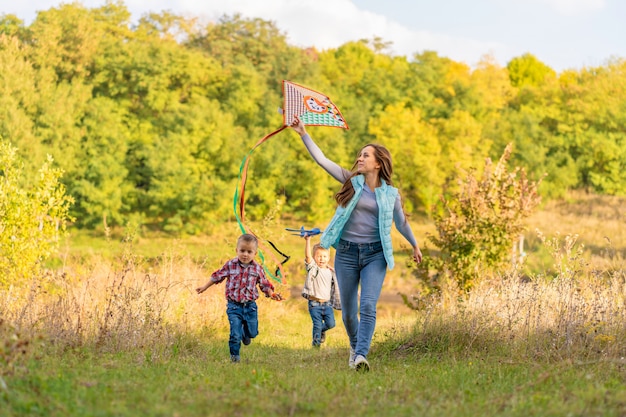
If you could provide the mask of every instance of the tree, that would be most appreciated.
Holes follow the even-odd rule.
[[[563,110],[558,132],[563,138],[577,166],[579,183],[577,185],[600,193],[626,196],[626,132],[624,128],[626,121],[626,59],[612,61],[605,67],[584,69],[572,79],[562,81],[560,91]]]
[[[437,136],[436,128],[423,120],[419,109],[411,109],[402,104],[387,106],[384,112],[377,117],[370,119],[369,132],[374,135],[377,142],[384,143],[394,157],[394,178],[403,192],[405,208],[409,213],[414,212],[416,208],[420,208],[429,213],[443,189],[443,185],[446,174],[442,171],[443,157],[440,140]]]
[[[43,156],[39,156],[42,147],[34,133],[34,115],[39,95],[35,81],[37,73],[28,58],[28,48],[24,46],[18,37],[0,34],[0,137],[10,137],[19,142],[22,147],[29,150],[29,159],[39,162],[43,161]]]
[[[102,223],[105,229],[111,224],[120,225],[125,223],[125,215],[129,208],[123,199],[134,189],[128,180],[128,171],[126,167],[126,157],[129,133],[128,128],[124,121],[125,114],[122,110],[113,100],[103,97],[96,97],[89,102],[82,122],[84,134],[76,156],[78,161],[89,161],[89,164],[79,164],[67,175],[69,191],[76,201],[73,211],[81,226],[94,226]]]
[[[533,86],[541,86],[546,80],[550,78],[554,79],[556,76],[556,72],[535,57],[535,56],[529,53],[527,53],[521,56],[513,58],[507,65],[512,86],[516,87]]]
[[[428,51],[415,56],[415,60],[411,64],[411,68],[414,87],[407,91],[409,102],[422,109],[424,118],[428,120],[432,118],[448,118],[456,111],[467,111],[473,116],[481,112],[479,100],[480,96],[476,94],[472,86],[470,69],[467,65],[453,61],[448,58],[439,57],[436,52]]]

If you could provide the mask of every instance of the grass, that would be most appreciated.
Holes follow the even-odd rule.
[[[332,414],[374,416],[626,416],[626,285],[621,200],[573,196],[567,210],[557,204],[547,206],[530,221],[527,251],[536,271],[528,281],[520,271],[504,271],[492,280],[479,283],[465,299],[444,285],[441,297],[431,298],[416,293],[406,262],[408,254],[399,249],[396,269],[387,276],[372,349],[368,358],[373,370],[368,374],[358,374],[347,368],[348,343],[340,318],[321,349],[310,348],[311,325],[304,299],[298,295],[302,276],[302,239],[280,232],[284,227],[276,224],[275,243],[293,257],[286,265],[288,281],[278,288],[288,299],[282,302],[260,299],[260,334],[250,346],[242,346],[242,364],[230,364],[228,352],[228,329],[222,285],[197,296],[193,289],[206,282],[211,271],[233,255],[237,228],[226,226],[213,238],[172,239],[165,236],[135,236],[130,240],[119,234],[110,234],[107,239],[86,232],[74,234],[57,261],[57,267],[25,289],[11,288],[0,295],[0,416],[307,416]],[[411,293],[419,309],[412,310],[397,301],[396,292]],[[416,235],[423,236],[432,225],[416,225]],[[532,238],[535,227],[543,231],[546,239]],[[609,234],[612,247],[601,250]]]
[[[266,416],[307,416],[335,414],[340,415],[387,416],[524,416],[531,415],[554,416],[621,416],[626,412],[626,396],[623,362],[597,361],[586,363],[513,361],[505,356],[484,355],[479,352],[448,354],[443,351],[421,349],[394,351],[398,341],[392,342],[384,332],[403,333],[410,321],[390,313],[381,319],[378,339],[370,358],[373,369],[369,374],[358,374],[348,369],[346,341],[341,328],[330,330],[328,344],[319,349],[310,348],[308,317],[298,303],[281,304],[262,302],[261,334],[250,346],[242,348],[242,364],[231,364],[228,360],[227,338],[224,332],[203,337],[187,335],[164,351],[162,346],[150,346],[118,352],[97,352],[91,349],[70,349],[30,361],[16,374],[7,379],[8,387],[0,392],[0,407],[6,416],[232,416],[243,415]]]

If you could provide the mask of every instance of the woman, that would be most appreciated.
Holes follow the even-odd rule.
[[[362,148],[350,172],[328,159],[307,133],[303,123],[296,117],[291,127],[299,134],[313,159],[333,177],[344,185],[335,196],[338,206],[334,216],[322,235],[320,243],[325,248],[336,247],[335,266],[342,307],[342,317],[350,342],[349,366],[359,371],[369,371],[370,367],[367,358],[376,324],[376,307],[381,291],[387,268],[392,269],[394,264],[391,236],[391,226],[394,221],[397,229],[412,246],[414,260],[420,264],[422,255],[404,212],[398,190],[392,186],[392,164],[390,152],[381,145],[369,144]],[[358,300],[360,284],[361,294]]]

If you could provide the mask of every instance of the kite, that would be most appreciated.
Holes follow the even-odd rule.
[[[349,129],[348,125],[339,110],[326,95],[298,84],[283,79],[282,87],[283,97],[283,108],[278,108],[283,117],[283,125],[275,131],[264,136],[251,148],[243,159],[240,168],[238,183],[234,196],[234,211],[240,230],[244,233],[256,234],[251,231],[245,220],[245,189],[248,173],[248,168],[251,156],[255,149],[272,137],[293,124],[296,116],[307,126],[324,126]],[[281,266],[289,260],[289,256],[280,251],[271,241],[267,241],[277,253],[283,256],[284,260],[280,261],[273,257],[277,265],[276,271],[272,274],[265,265],[264,253],[272,254],[266,250],[257,235],[259,242],[259,254],[263,267],[268,275],[275,280],[282,283],[283,272]]]
[[[283,116],[283,128],[291,125],[294,121],[295,116],[298,116],[305,125],[318,126],[328,126],[349,129],[348,125],[338,109],[330,100],[328,97],[318,92],[294,83],[283,81],[284,110],[282,110]]]

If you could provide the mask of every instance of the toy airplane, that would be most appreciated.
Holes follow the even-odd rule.
[[[298,232],[296,233],[292,233],[292,235],[297,235],[301,237],[312,236],[318,235],[319,234],[323,232],[319,228],[315,228],[308,230],[303,228],[305,227],[303,225],[300,229],[296,229],[286,228],[285,230],[293,232]]]

